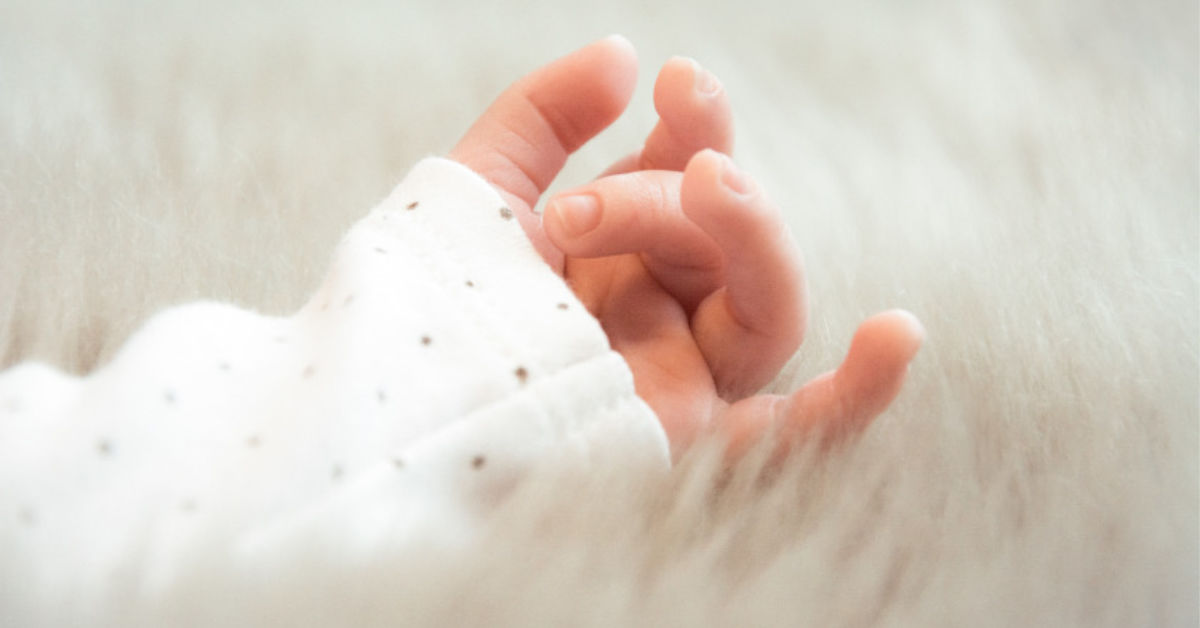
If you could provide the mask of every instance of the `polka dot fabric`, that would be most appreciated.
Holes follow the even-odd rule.
[[[630,473],[643,474],[667,469],[666,438],[650,409],[635,395],[629,367],[609,347],[602,329],[536,253],[498,194],[482,179],[457,163],[433,158],[422,161],[382,204],[352,228],[340,244],[326,280],[309,302],[290,318],[271,318],[213,302],[168,309],[139,330],[109,364],[86,378],[74,378],[40,364],[20,365],[0,375],[0,556],[0,576],[12,590],[0,618],[21,625],[101,622],[165,604],[174,589],[199,577],[268,583],[303,560],[306,570],[323,560],[340,565],[404,554],[406,548],[454,547],[475,539],[489,509],[538,463],[570,457],[585,463],[616,454]]]

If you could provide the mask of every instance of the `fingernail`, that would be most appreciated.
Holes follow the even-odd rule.
[[[727,156],[722,155],[723,164],[721,168],[720,181],[727,188],[737,194],[742,195],[746,195],[753,191],[754,187],[753,181],[733,163],[733,161]]]
[[[554,209],[568,236],[573,237],[578,237],[592,230],[599,224],[601,216],[598,200],[592,195],[588,194],[580,194],[556,198],[553,203]]]
[[[619,33],[613,33],[603,38],[604,41],[609,41],[619,43],[626,46],[632,47],[632,42],[628,38],[623,35]]]
[[[703,68],[698,62],[691,60],[695,69],[693,89],[702,96],[710,97],[718,93],[721,89],[721,84],[717,78],[710,72]]]

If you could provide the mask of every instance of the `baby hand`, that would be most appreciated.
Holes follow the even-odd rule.
[[[617,163],[598,181],[556,196],[547,206],[542,230],[530,210],[570,153],[616,118],[628,100],[637,66],[626,41],[611,37],[576,52],[522,79],[502,96],[450,154],[494,182],[521,217],[532,240],[601,323],[613,347],[629,362],[639,395],[655,410],[667,433],[676,456],[705,431],[718,430],[728,437],[733,458],[772,431],[779,437],[780,454],[799,439],[816,431],[829,438],[857,432],[885,409],[897,393],[924,334],[917,320],[903,311],[886,312],[861,323],[843,365],[788,395],[752,395],[775,376],[803,339],[807,309],[805,282],[799,253],[778,212],[755,183],[725,156],[732,147],[732,118],[725,93],[716,79],[690,60],[678,58],[666,63],[656,82],[655,104],[661,118],[642,150]]]
[[[676,454],[706,429],[724,430],[735,455],[776,428],[784,446],[816,427],[827,436],[857,431],[886,408],[898,392],[924,332],[912,315],[897,311],[880,314],[861,324],[843,365],[788,396],[751,395],[771,380],[802,342],[807,312],[806,291],[800,254],[777,209],[757,185],[724,155],[732,146],[732,120],[727,99],[716,78],[688,59],[673,59],[665,65],[656,83],[655,104],[661,118],[640,152],[616,164],[607,177],[555,196],[549,203],[543,224],[550,241],[567,254],[563,273],[585,305],[601,321],[613,345],[631,365],[639,394],[652,406],[663,423]]]

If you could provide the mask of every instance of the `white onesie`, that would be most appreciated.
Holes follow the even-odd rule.
[[[266,317],[222,303],[197,303],[167,310],[149,321],[107,365],[80,379],[39,364],[24,364],[0,374],[0,625],[73,625],[145,617],[195,578],[247,578],[266,583],[286,575],[300,553],[309,567],[328,560],[344,567],[365,556],[402,556],[406,547],[452,546],[474,537],[487,512],[535,464],[564,456],[586,461],[617,452],[630,473],[650,473],[668,468],[667,440],[651,409],[635,395],[629,367],[609,346],[602,328],[533,249],[512,213],[488,183],[458,163],[433,158],[422,161],[380,206],[348,231],[322,287],[300,311],[287,318]]]

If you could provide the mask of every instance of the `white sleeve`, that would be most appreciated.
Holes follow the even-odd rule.
[[[535,252],[499,195],[476,174],[446,159],[420,162],[388,198],[346,234],[325,283],[301,310],[288,318],[267,317],[222,304],[197,303],[164,311],[134,335],[109,364],[81,379],[35,364],[20,365],[0,377],[0,625],[102,624],[164,612],[184,583],[231,581],[275,582],[302,557],[306,565],[335,560],[342,568],[368,556],[402,556],[405,548],[451,546],[471,540],[489,509],[525,474],[544,461],[618,459],[634,474],[662,471],[669,465],[665,436],[651,410],[636,396],[628,366],[610,348],[601,327]]]

